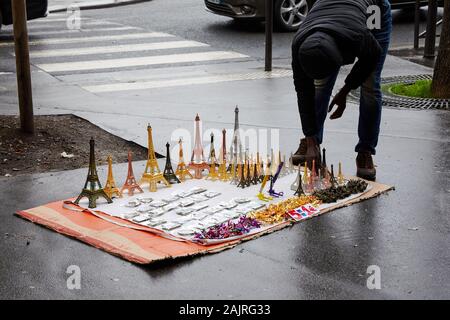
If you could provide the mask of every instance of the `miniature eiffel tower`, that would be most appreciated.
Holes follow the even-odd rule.
[[[288,164],[289,173],[291,173],[295,172],[295,168],[293,164],[292,158],[293,156],[293,154],[292,151],[289,159],[289,166]]]
[[[259,152],[257,152],[256,157],[256,163],[255,161],[256,170],[255,175],[257,176],[258,182],[262,182],[264,178],[262,163],[261,164],[260,156]]]
[[[307,162],[305,160],[304,167],[304,172],[302,182],[302,187],[307,193],[311,193],[312,192],[310,183],[310,178],[309,178]]]
[[[322,154],[321,174],[321,179],[322,187],[324,188],[328,188],[330,185],[330,173],[329,173],[326,161],[326,150],[327,149],[323,148],[322,152],[323,156]]]
[[[212,158],[211,156],[211,161],[209,169],[209,172],[206,178],[214,181],[219,179],[219,175],[216,169],[215,155]]]
[[[263,192],[268,180],[269,180],[270,176],[271,175],[264,175],[264,176],[259,192],[257,196],[259,200],[266,202],[273,200],[273,198],[269,196],[264,195],[264,193]]]
[[[260,181],[260,177],[258,173],[258,165],[256,160],[253,164],[252,177],[252,184],[255,185],[259,183]]]
[[[252,170],[250,162],[251,161],[249,157],[248,156],[248,150],[246,153],[246,171],[245,169],[246,174],[245,177],[246,181],[246,185],[249,186],[252,184]]]
[[[282,161],[281,151],[279,151],[278,154],[278,164],[283,163],[283,165],[280,172],[280,177],[286,176],[288,174],[286,170],[285,161],[285,156],[283,156],[283,160]]]
[[[300,169],[300,165],[299,163],[298,170],[298,174],[296,182],[297,182],[297,188],[294,195],[299,196],[304,195],[305,193],[302,186],[301,177]]]
[[[230,176],[231,184],[237,184],[239,181],[239,173],[238,175],[239,163],[236,167],[236,165],[233,161],[231,164],[230,171]]]
[[[337,182],[334,174],[334,169],[332,164],[331,166],[330,181],[330,185],[333,189],[334,188],[337,186]]]
[[[344,176],[342,172],[342,166],[341,162],[339,162],[338,173],[337,181],[339,185],[343,185],[345,181]]]
[[[234,113],[235,111],[234,131],[233,136],[232,143],[230,147],[230,162],[235,164],[242,160],[242,147],[240,135],[239,122],[239,109],[236,105]]]
[[[219,164],[218,175],[219,180],[223,181],[227,181],[230,179],[230,175],[227,171],[226,163],[223,159],[222,162]]]
[[[84,187],[78,197],[74,202],[75,204],[79,204],[79,201],[86,196],[89,200],[89,208],[96,208],[96,202],[99,197],[103,197],[108,203],[112,203],[111,198],[107,195],[102,187],[98,177],[95,160],[95,153],[94,149],[95,143],[93,138],[90,139],[90,158],[88,174]]]
[[[282,168],[284,164],[281,162],[278,166],[278,168],[275,174],[271,176],[270,183],[269,194],[274,197],[281,197],[285,194],[282,192],[276,192],[274,189],[275,184],[280,174]]]
[[[312,165],[310,174],[309,178],[309,182],[311,190],[314,191],[316,184],[317,180],[317,176],[316,165],[315,159],[312,160]]]
[[[210,145],[210,151],[207,163],[210,165],[214,157],[214,162],[217,163],[216,154],[215,155],[214,138],[214,133],[211,132],[210,138],[211,136]]]
[[[219,175],[219,180],[224,181],[228,181],[231,177],[232,174],[227,171],[226,150],[226,131],[224,128],[222,131],[222,146],[220,150],[219,157],[220,161],[219,166],[218,177]]]
[[[105,193],[112,199],[114,197],[122,197],[122,195],[119,189],[117,188],[116,183],[113,176],[112,165],[112,157],[110,156],[109,155],[107,159],[108,163],[108,174],[104,189]]]
[[[239,164],[238,167],[239,182],[237,186],[238,187],[245,188],[250,186],[250,185],[247,179],[248,172],[247,169],[247,160],[243,165]],[[239,171],[239,167],[241,168]]]
[[[163,175],[166,180],[171,184],[181,183],[180,182],[180,181],[175,174],[172,167],[169,147],[170,149],[170,145],[167,141],[166,146],[166,162],[164,171]]]
[[[163,174],[160,170],[157,161],[154,149],[153,141],[152,136],[152,129],[149,124],[147,128],[148,134],[148,157],[145,169],[143,175],[141,179],[140,184],[147,182],[149,184],[149,188],[150,192],[157,192],[157,183],[163,182],[167,187],[170,187],[170,183],[166,179]]]
[[[182,143],[182,139],[180,138],[178,143],[179,145],[179,161],[175,173],[179,178],[180,181],[185,181],[187,176],[191,178],[192,180],[193,176],[192,175],[187,168],[185,163],[184,160],[183,150]]]
[[[133,196],[134,195],[134,191],[136,190],[141,193],[145,192],[141,189],[141,188],[137,183],[134,174],[132,164],[132,155],[130,150],[128,153],[128,172],[126,180],[124,184],[121,189],[121,191],[122,195],[124,191],[127,190],[129,196]]]
[[[194,147],[192,152],[191,161],[188,168],[194,170],[194,177],[197,179],[201,179],[203,170],[207,169],[208,171],[209,167],[205,160],[203,148],[201,139],[200,126],[200,118],[198,114],[195,119],[195,138]]]
[[[300,170],[297,175],[295,180],[294,181],[291,185],[290,188],[292,191],[296,191],[298,188],[299,183],[301,185],[302,183]]]

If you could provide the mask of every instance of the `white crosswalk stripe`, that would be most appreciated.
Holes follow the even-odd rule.
[[[41,69],[47,72],[57,72],[80,71],[119,68],[141,66],[181,63],[196,62],[216,60],[221,60],[241,58],[244,58],[248,56],[237,53],[224,51],[214,51],[210,52],[193,53],[179,54],[172,54],[156,56],[150,56],[131,58],[113,59],[86,61],[40,64],[36,65]]]
[[[30,57],[34,58],[51,57],[71,56],[88,55],[96,54],[117,53],[145,51],[155,50],[172,49],[209,46],[206,44],[194,41],[167,41],[165,42],[146,43],[138,44],[132,44],[112,46],[91,47],[74,49],[64,49],[48,50],[34,51],[30,53]]]
[[[158,32],[150,32],[146,33],[136,33],[116,35],[85,37],[61,38],[52,38],[41,40],[30,41],[28,45],[46,45],[59,44],[82,43],[88,42],[107,41],[127,40],[134,39],[156,38],[169,37],[173,37],[175,36],[164,33]],[[7,42],[3,43],[0,43],[0,46],[4,46],[13,45],[15,42]]]
[[[39,36],[53,35],[70,34],[75,34],[79,33],[80,34],[92,32],[100,32],[121,31],[139,30],[141,29],[137,27],[133,27],[125,26],[123,27],[108,27],[104,28],[86,29],[76,29],[70,30],[70,29],[51,31],[42,31],[30,32],[29,35],[30,37]]]
[[[27,23],[32,26],[37,25],[52,23],[57,22],[65,22],[70,18],[68,17],[64,18],[50,18],[31,20]],[[82,18],[84,19],[80,19],[82,23],[90,20],[92,19],[86,18]]]

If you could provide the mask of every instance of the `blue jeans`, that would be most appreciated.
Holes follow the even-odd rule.
[[[358,131],[359,141],[355,148],[356,152],[367,151],[375,155],[380,128],[382,108],[381,75],[389,46],[392,27],[392,19],[389,1],[385,0],[384,7],[381,11],[383,15],[381,19],[381,29],[373,29],[372,33],[382,48],[382,54],[374,71],[362,85],[360,89],[360,95],[359,118]],[[331,96],[339,71],[325,79],[314,81],[316,93],[315,96],[316,116],[318,132],[316,135],[317,142],[321,145],[323,138],[323,131]]]

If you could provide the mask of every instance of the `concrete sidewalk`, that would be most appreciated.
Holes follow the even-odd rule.
[[[422,111],[385,109],[376,164],[379,182],[395,185],[397,189],[388,194],[305,222],[218,254],[151,266],[137,266],[14,216],[15,211],[76,195],[84,182],[86,169],[0,179],[0,200],[2,204],[0,232],[4,239],[0,245],[0,250],[7,259],[0,259],[0,298],[111,298],[178,299],[199,298],[248,299],[345,299],[382,298],[397,299],[450,298],[450,287],[448,237],[450,230],[448,211],[450,204],[450,141],[449,137],[450,113],[446,111]],[[195,114],[200,112],[205,128],[232,127],[234,105],[239,103],[242,128],[280,128],[281,150],[287,153],[296,149],[301,134],[291,78],[229,82],[225,83],[95,95],[56,80],[45,73],[33,70],[36,113],[75,113],[118,135],[146,145],[146,122],[152,123],[157,150],[161,151],[175,128],[185,128],[192,130]],[[343,162],[345,174],[353,174],[358,110],[354,104],[350,103],[342,120],[327,122],[325,143],[330,163]],[[384,76],[432,72],[432,70],[389,56]],[[71,265],[81,266],[82,290],[68,290],[66,286],[66,268]],[[370,290],[366,288],[367,269],[372,264],[381,268],[382,290]],[[127,173],[123,163],[115,168],[116,181],[122,181]],[[16,107],[13,96],[3,110],[8,113],[16,113]],[[219,66],[209,66],[207,72],[218,72]],[[136,175],[143,171],[141,163],[135,165]],[[99,174],[104,181],[106,168],[101,168]],[[257,64],[250,64],[246,68],[257,68]],[[343,79],[341,75],[337,88]]]
[[[143,2],[152,0],[48,0],[48,9],[50,13],[66,11],[70,6],[75,6],[81,9],[81,10],[86,9],[95,9],[112,7]]]

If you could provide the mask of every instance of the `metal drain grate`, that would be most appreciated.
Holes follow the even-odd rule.
[[[426,109],[443,109],[450,110],[450,99],[417,98],[396,95],[387,90],[383,90],[383,107],[403,108]],[[432,74],[423,74],[421,75],[398,76],[392,77],[387,77],[382,79],[382,86],[399,83],[413,83],[419,80],[432,80]],[[349,93],[349,98],[356,102],[359,102],[360,96],[360,90],[356,90]]]

